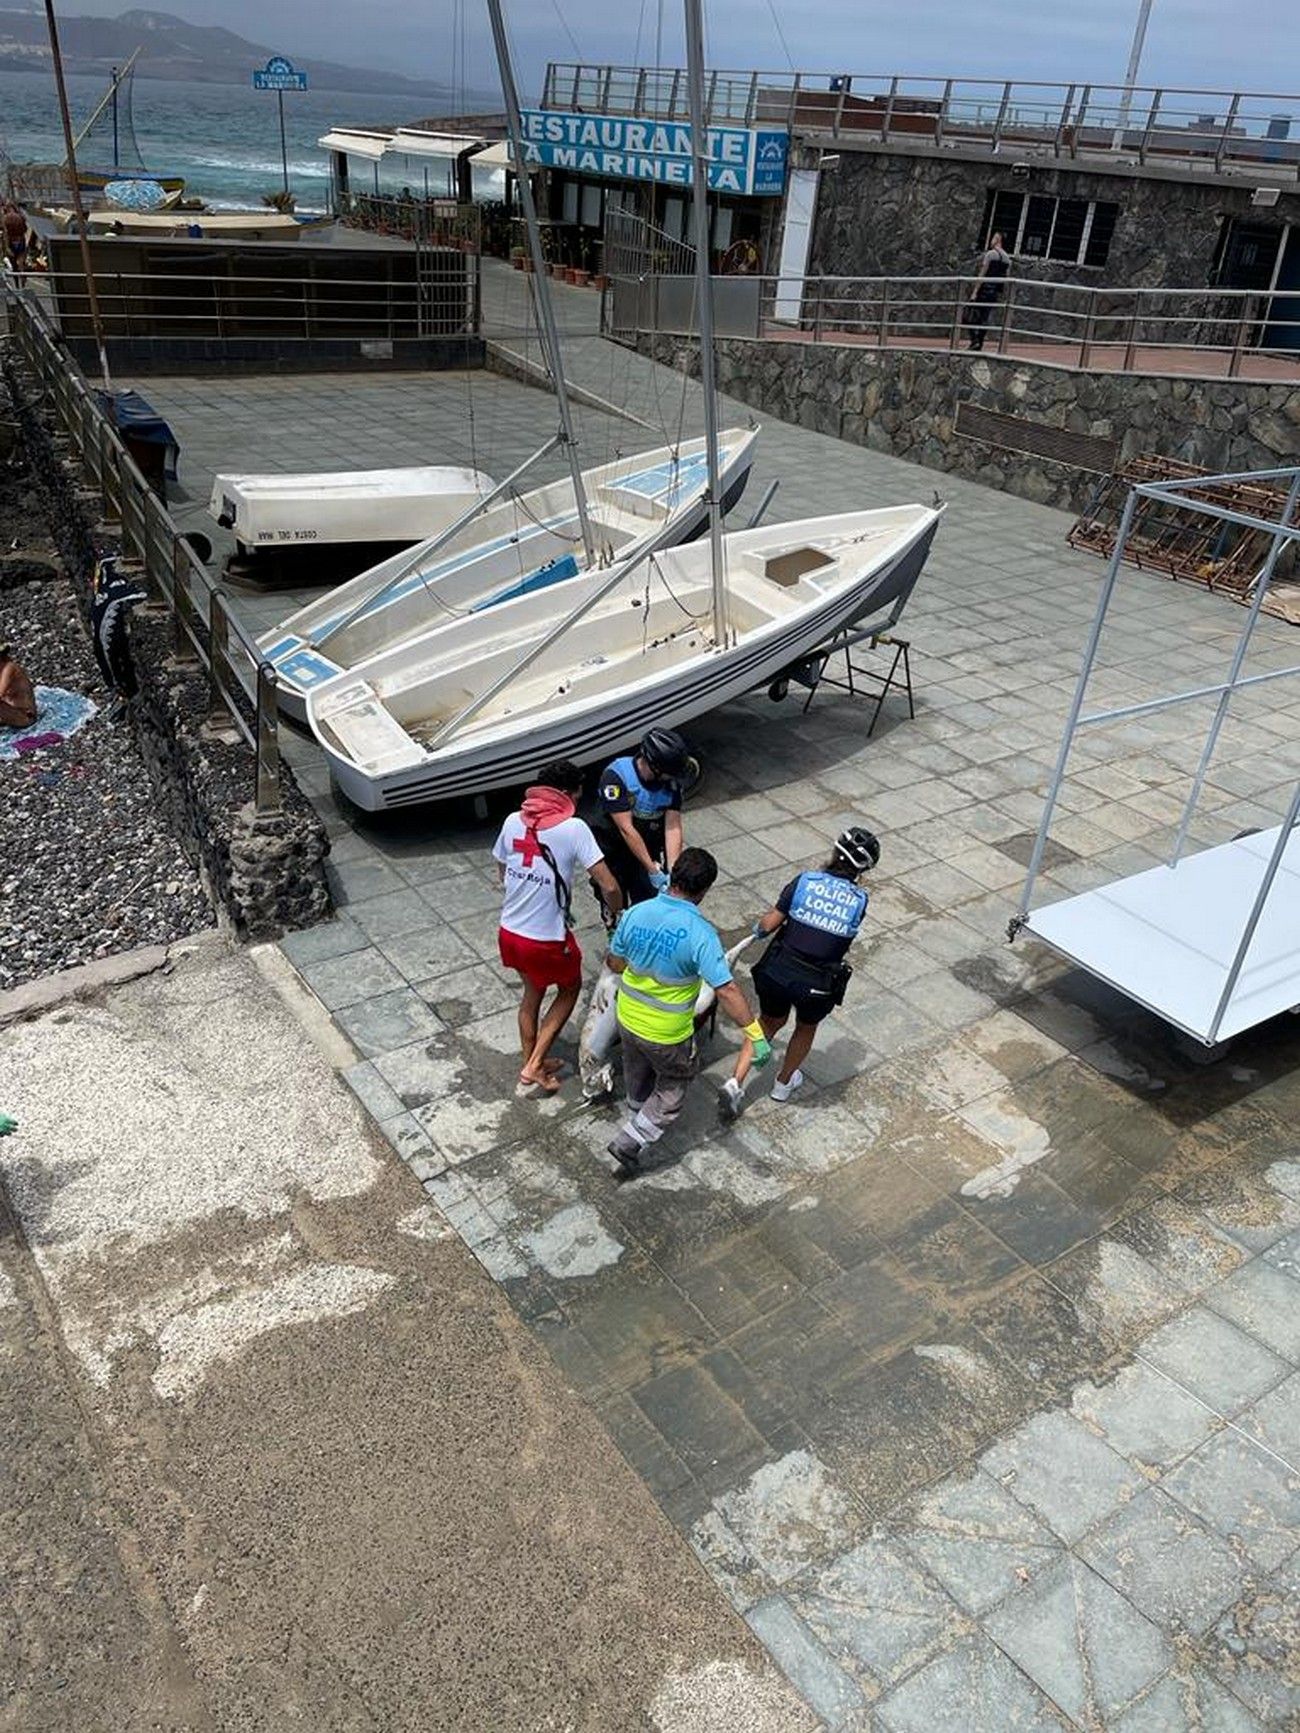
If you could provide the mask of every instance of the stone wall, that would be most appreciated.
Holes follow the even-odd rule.
[[[1105,266],[1094,268],[1026,259],[1017,260],[1016,276],[1093,285],[1194,288],[1208,285],[1224,217],[1300,225],[1300,190],[1284,192],[1273,208],[1252,209],[1250,184],[1203,183],[1035,166],[1025,175],[1012,173],[1013,150],[1002,162],[961,160],[957,157],[845,151],[822,179],[809,274],[842,276],[970,274],[982,243],[987,196],[991,190],[1113,202],[1121,209]]]
[[[986,356],[728,339],[717,343],[719,390],[768,415],[1067,510],[1082,510],[1098,481],[1098,472],[963,436],[953,426],[960,402],[1017,418],[1031,444],[1037,427],[1115,441],[1119,461],[1146,451],[1175,456],[1217,471],[1260,469],[1296,462],[1300,447],[1300,387],[1077,372]],[[638,340],[642,353],[698,376],[698,348],[692,339],[644,334]]]
[[[331,900],[323,866],[330,844],[322,823],[282,762],[282,811],[262,818],[252,810],[252,761],[247,747],[208,729],[208,676],[196,665],[179,664],[172,656],[171,624],[161,609],[136,608],[131,623],[133,657],[140,681],[140,695],[128,706],[132,727],[168,824],[192,860],[201,866],[212,896],[242,938],[261,941],[313,923],[331,912]],[[117,551],[118,543],[88,513],[99,502],[80,491],[10,359],[3,364],[17,411],[21,438],[60,559],[87,614],[96,557]]]

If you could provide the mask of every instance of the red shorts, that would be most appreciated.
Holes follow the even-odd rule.
[[[580,986],[582,975],[582,953],[571,933],[560,941],[539,941],[498,928],[499,952],[503,966],[517,971],[533,988],[543,991],[551,987],[570,989]]]

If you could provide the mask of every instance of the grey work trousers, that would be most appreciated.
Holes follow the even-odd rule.
[[[680,1114],[688,1087],[699,1066],[694,1035],[681,1043],[665,1044],[649,1041],[619,1026],[626,1096],[631,1116],[619,1133],[620,1142],[630,1149],[656,1142]]]

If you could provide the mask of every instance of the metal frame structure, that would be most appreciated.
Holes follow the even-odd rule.
[[[1016,913],[1009,926],[1009,938],[1028,931],[1209,1047],[1300,1002],[1300,900],[1293,894],[1270,900],[1278,874],[1300,875],[1300,780],[1280,825],[1273,831],[1249,834],[1193,855],[1185,855],[1188,834],[1234,694],[1300,674],[1300,663],[1250,676],[1244,672],[1248,651],[1279,560],[1287,546],[1300,548],[1300,465],[1260,471],[1140,484],[1130,492],[1100,595]],[[1127,705],[1086,712],[1084,706],[1106,620],[1124,564],[1127,541],[1140,500],[1157,500],[1268,535],[1268,550],[1224,680]],[[1076,736],[1085,729],[1153,714],[1205,698],[1217,699],[1167,864],[1031,912],[1033,895]],[[1277,517],[1268,519],[1195,495],[1200,490],[1271,482],[1285,498]],[[1229,952],[1226,941],[1238,913],[1242,922]]]

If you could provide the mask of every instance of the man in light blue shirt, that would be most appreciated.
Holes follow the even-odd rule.
[[[695,1005],[702,983],[714,988],[718,1003],[754,1043],[754,1064],[763,1065],[771,1051],[741,989],[735,984],[719,936],[697,907],[717,877],[717,863],[705,849],[685,848],[673,866],[669,888],[623,911],[611,942],[609,965],[620,977],[617,1006],[629,1118],[608,1148],[626,1175],[638,1172],[642,1149],[659,1139],[680,1113],[689,1083],[696,1071]]]

